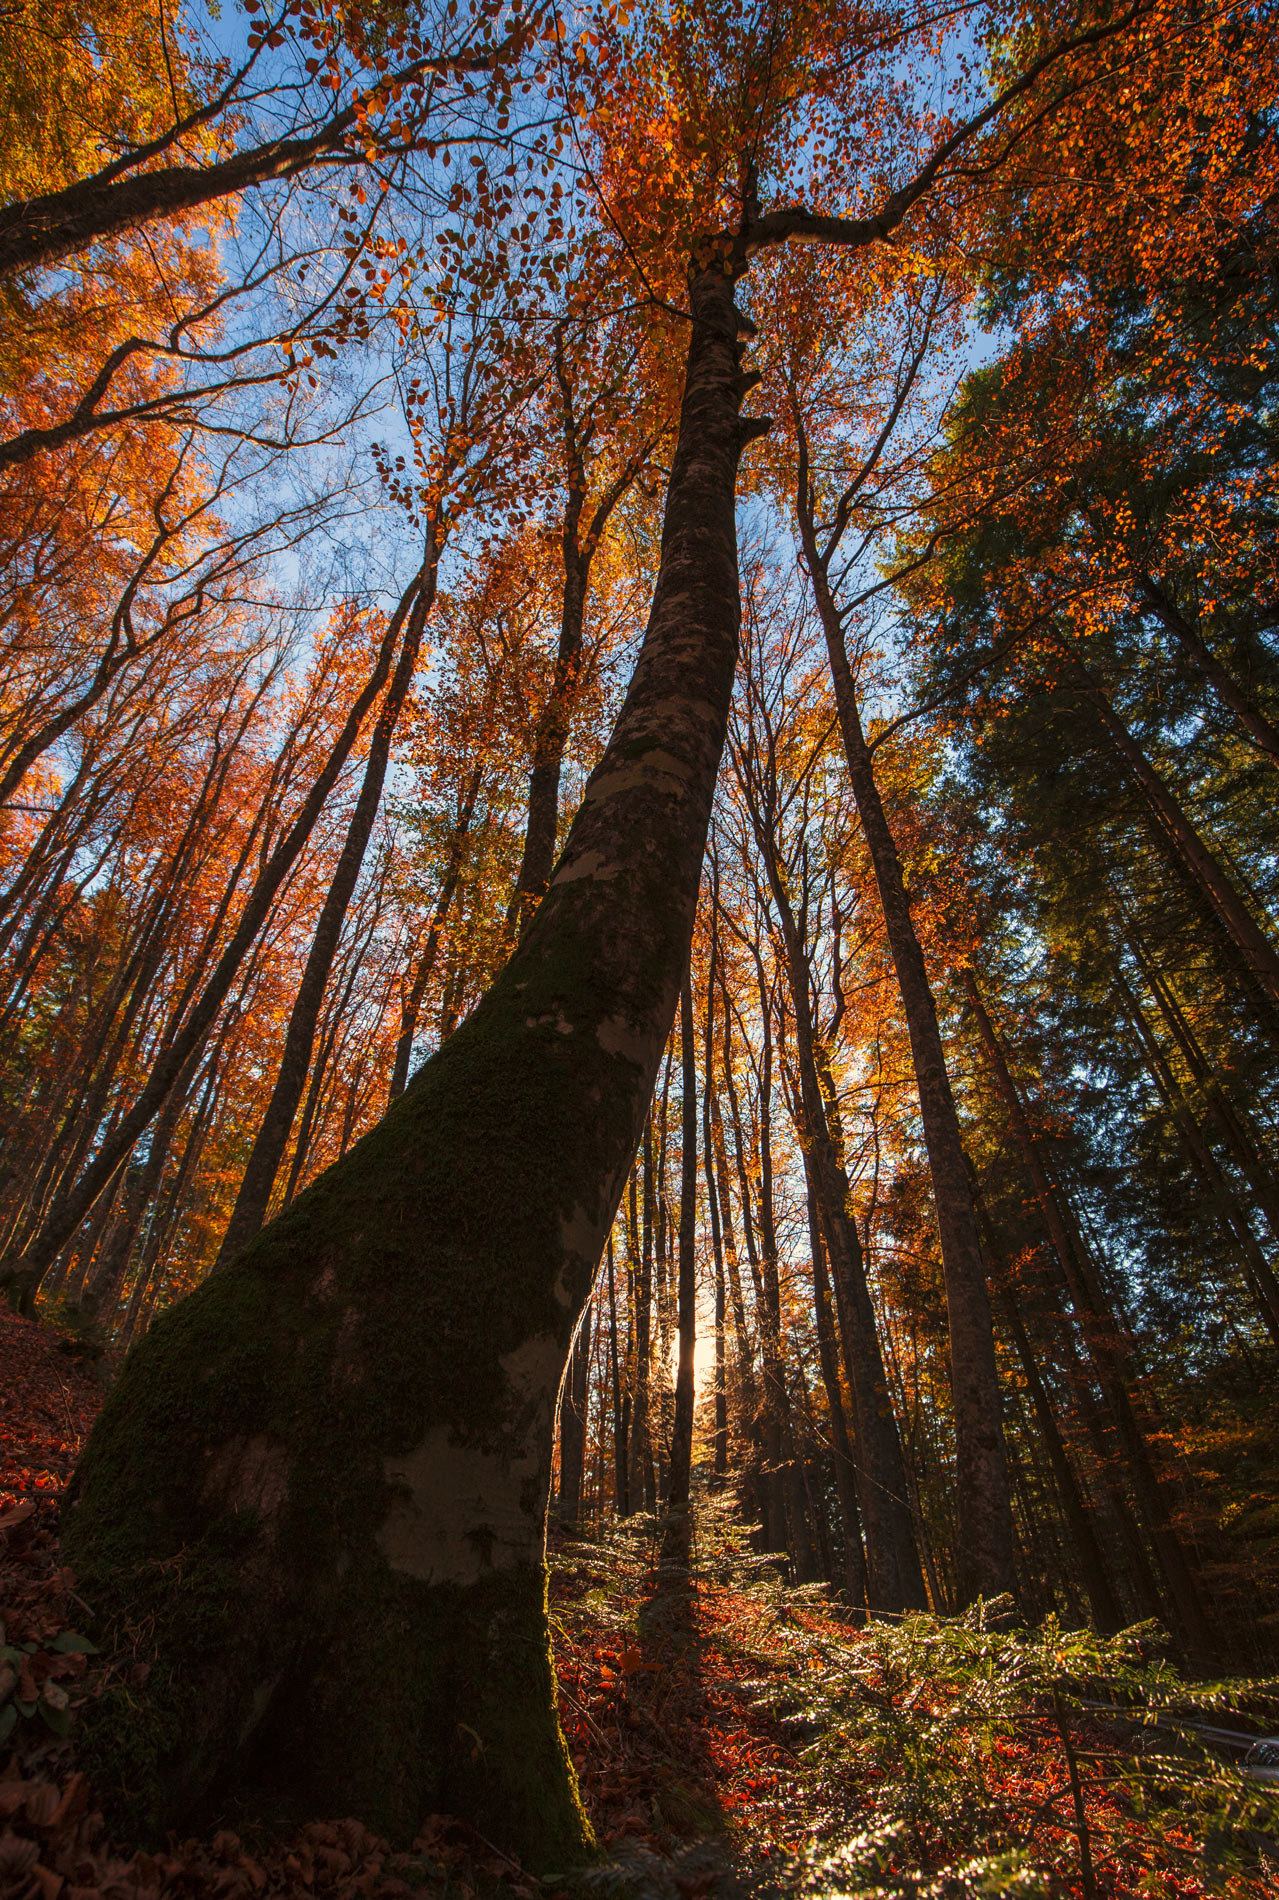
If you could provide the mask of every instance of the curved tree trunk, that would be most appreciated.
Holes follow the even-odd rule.
[[[541,1871],[588,1852],[590,1838],[557,1720],[546,1624],[543,1543],[555,1403],[567,1353],[635,1152],[688,956],[704,846],[737,658],[739,614],[734,505],[744,387],[731,278],[710,270],[695,277],[688,371],[655,600],[635,674],[603,759],[591,779],[547,898],[492,990],[371,1131],[229,1265],[153,1325],[111,1393],[78,1472],[65,1536],[68,1556],[108,1644],[144,1627],[153,1653],[147,1693],[108,1691],[87,1722],[84,1757],[138,1830],[152,1835],[231,1801],[272,1821],[352,1811],[397,1842],[411,1839],[426,1813],[455,1812]]]

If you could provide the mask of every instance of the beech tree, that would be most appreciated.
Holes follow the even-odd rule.
[[[77,1475],[66,1550],[106,1632],[145,1622],[155,1653],[144,1697],[110,1691],[95,1707],[86,1748],[98,1774],[152,1835],[228,1798],[280,1817],[340,1806],[396,1839],[410,1839],[424,1813],[447,1808],[546,1871],[583,1855],[590,1841],[556,1717],[546,1634],[542,1549],[556,1394],[639,1142],[688,963],[705,843],[733,688],[739,628],[735,493],[742,450],[769,425],[740,411],[757,374],[744,365],[751,258],[796,240],[857,250],[907,237],[911,220],[975,217],[983,178],[1064,105],[1144,58],[1145,6],[1064,32],[1028,20],[1023,66],[995,91],[957,79],[947,114],[918,103],[913,62],[930,78],[935,20],[910,9],[870,22],[854,8],[782,5],[598,22],[599,60],[577,60],[594,94],[576,128],[607,226],[640,294],[670,305],[688,350],[653,603],[626,696],[539,907],[498,979],[371,1129],[226,1267],[149,1327],[112,1391]],[[262,865],[232,938],[145,1082],[28,1255],[28,1273],[59,1251],[183,1076],[390,673],[403,614],[386,625],[373,671],[305,799]],[[762,1358],[772,1416],[786,1403],[775,1232],[763,1225]],[[759,958],[760,1014],[771,1039],[779,989]],[[766,1165],[772,1042],[760,1084]],[[821,1220],[829,1249],[838,1183]],[[564,109],[585,104],[575,78]]]

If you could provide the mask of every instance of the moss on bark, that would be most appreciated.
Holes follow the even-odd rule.
[[[530,1340],[543,1341],[548,1365],[560,1363],[595,1261],[565,1248],[585,1173],[606,1188],[612,1169],[600,1117],[585,1114],[614,1092],[604,1057],[548,1026],[515,1063],[490,1009],[471,1020],[377,1129],[228,1270],[160,1319],[129,1361],[81,1465],[67,1527],[67,1552],[112,1641],[135,1639],[155,1659],[145,1698],[121,1689],[103,1703],[88,1728],[87,1758],[150,1835],[250,1785],[279,1819],[348,1810],[401,1841],[434,1806],[485,1815],[529,1857],[553,1865],[588,1840],[559,1734],[546,1640],[539,1536],[545,1466],[527,1440],[548,1434],[556,1371],[531,1392],[519,1371]],[[502,1549],[465,1553],[446,1581],[408,1573],[381,1547],[403,1489],[393,1472],[433,1442],[445,1484],[450,1451],[464,1447],[511,1481],[518,1520],[494,1531]]]
[[[685,965],[737,651],[738,613],[734,500],[743,383],[731,281],[718,269],[694,281],[689,368],[653,612],[625,704],[542,906],[491,993],[369,1134],[217,1277],[160,1320],[130,1357],[88,1447],[71,1497],[65,1545],[108,1645],[128,1644],[153,1664],[145,1690],[117,1688],[88,1717],[85,1756],[100,1784],[143,1835],[230,1811],[282,1824],[319,1813],[353,1814],[404,1843],[430,1811],[458,1812],[540,1872],[588,1855],[591,1840],[557,1722],[546,1631],[542,1542],[557,1384],[637,1142]]]

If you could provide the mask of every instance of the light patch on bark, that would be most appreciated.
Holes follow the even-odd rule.
[[[562,1035],[571,1035],[574,1031],[574,1026],[561,1011],[537,1016],[531,1016],[525,1019],[526,1026],[532,1028],[552,1026]]]
[[[600,881],[616,880],[621,868],[617,863],[610,864],[602,851],[589,850],[557,873],[551,883],[557,886],[588,878]]]
[[[683,761],[664,751],[654,750],[595,780],[588,788],[583,802],[600,800],[626,794],[640,788],[683,794],[693,773]]]
[[[570,1263],[566,1257],[562,1262],[553,1290],[556,1301],[562,1308],[567,1309],[575,1302],[570,1282]],[[562,1230],[565,1237],[565,1254],[574,1249],[574,1243],[571,1237],[576,1231],[579,1219],[584,1222],[587,1217],[579,1209],[572,1221],[565,1223]]]
[[[472,1585],[492,1573],[540,1561],[548,1474],[542,1450],[563,1367],[564,1350],[553,1335],[539,1333],[500,1361],[509,1393],[509,1430],[516,1451],[459,1445],[446,1424],[435,1427],[411,1453],[386,1458],[383,1471],[395,1495],[377,1538],[390,1567],[433,1584]]]
[[[603,1019],[597,1027],[596,1037],[599,1044],[608,1055],[621,1055],[645,1069],[649,1061],[651,1038],[648,1034],[637,1030],[623,1017],[609,1017]]]
[[[593,1266],[600,1256],[603,1238],[598,1222],[592,1218],[584,1208],[577,1207],[569,1218],[561,1223],[561,1241],[566,1256],[573,1255]],[[567,1280],[569,1264],[566,1258],[556,1282],[555,1292],[560,1304],[566,1307],[574,1301]]]

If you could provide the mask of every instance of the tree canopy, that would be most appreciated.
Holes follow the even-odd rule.
[[[1279,944],[1275,14],[1243,0],[932,6],[912,0],[245,2],[216,8],[120,4],[10,7],[0,25],[0,1280],[21,1314],[70,1329],[114,1370],[109,1398],[70,1488],[65,1547],[106,1648],[146,1625],[150,1687],[104,1694],[85,1726],[85,1765],[139,1842],[229,1807],[292,1822],[341,1809],[404,1846],[428,1813],[449,1811],[543,1874],[590,1852],[591,1832],[559,1723],[545,1621],[545,1521],[603,1537],[652,1515],[666,1572],[687,1574],[698,1510],[725,1495],[752,1553],[795,1587],[824,1585],[851,1627],[920,1614],[1116,1632],[1153,1619],[1191,1676],[1273,1669],[1279,1601],[1275,1376],[1279,1342]]]

